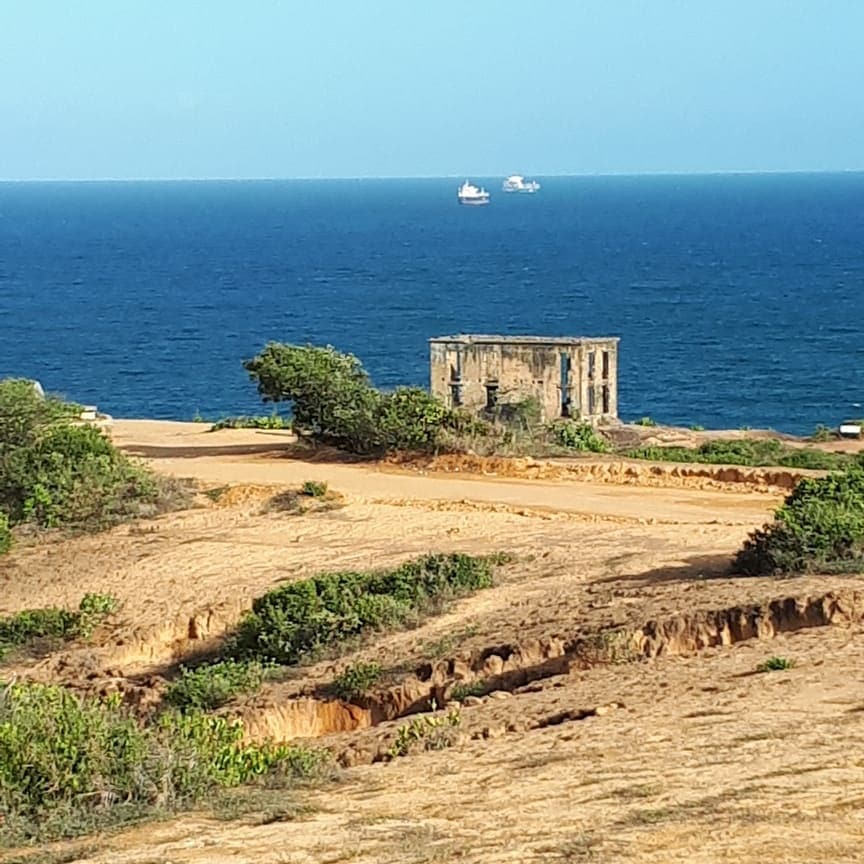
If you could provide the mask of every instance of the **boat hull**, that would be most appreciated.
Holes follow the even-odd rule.
[[[471,206],[481,206],[490,204],[490,200],[487,196],[486,198],[467,199],[465,198],[457,198],[457,200],[460,205]]]

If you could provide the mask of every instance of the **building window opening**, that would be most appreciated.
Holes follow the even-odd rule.
[[[450,385],[451,399],[451,403],[453,407],[460,407],[462,404],[462,394],[461,389],[462,385],[459,383],[453,383]]]
[[[595,378],[596,368],[596,353],[592,350],[588,355],[588,377],[591,381]]]
[[[595,415],[596,411],[596,392],[593,387],[588,389],[588,415],[591,416]]]
[[[486,410],[491,411],[495,409],[498,404],[499,385],[496,383],[490,383],[486,385]]]
[[[608,351],[602,351],[602,377],[605,381],[609,378],[610,364],[610,356]]]
[[[602,388],[602,413],[607,416],[610,412],[610,389],[608,385],[604,385]]]
[[[560,355],[560,384],[561,406],[561,416],[565,418],[571,416],[570,412],[571,398],[570,392],[571,388],[570,380],[571,358],[567,354],[562,352]]]

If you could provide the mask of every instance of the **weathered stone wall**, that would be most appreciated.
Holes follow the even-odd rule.
[[[617,343],[613,340],[582,341],[549,343],[524,341],[476,342],[466,340],[432,341],[430,349],[431,391],[449,406],[460,404],[469,410],[482,411],[495,402],[499,405],[513,404],[533,396],[540,403],[545,420],[562,417],[563,387],[569,392],[569,415],[598,421],[617,417]],[[570,366],[564,371],[567,359]]]

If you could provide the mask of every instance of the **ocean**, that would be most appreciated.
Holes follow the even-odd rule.
[[[182,182],[0,183],[0,376],[36,377],[46,388],[119,417],[190,418],[266,412],[240,364],[270,340],[330,344],[359,355],[377,385],[428,384],[428,337],[460,332],[620,336],[620,415],[626,419],[650,416],[661,422],[729,428],[766,427],[800,433],[864,414],[864,180],[864,174],[830,174],[603,177],[539,177],[543,188],[535,196],[503,195],[499,179],[475,178],[494,193],[489,207],[458,207],[454,196],[460,179]]]

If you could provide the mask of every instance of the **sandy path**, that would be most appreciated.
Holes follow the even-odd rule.
[[[484,478],[385,471],[376,465],[323,463],[303,461],[284,454],[291,440],[284,434],[263,433],[252,430],[225,430],[210,434],[201,424],[158,421],[117,421],[113,431],[114,440],[128,451],[146,457],[160,471],[213,483],[256,483],[294,486],[308,479],[323,481],[344,493],[364,502],[465,501],[525,508],[539,508],[603,518],[620,518],[666,523],[712,523],[746,525],[762,522],[777,504],[780,496],[756,495],[751,492],[724,492],[682,488],[636,487],[587,482],[553,482]]]

